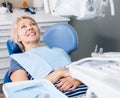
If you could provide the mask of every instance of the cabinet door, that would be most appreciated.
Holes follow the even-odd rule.
[[[5,74],[5,73],[8,69],[9,65],[9,60],[10,62],[9,58],[8,51],[7,52],[6,42],[9,38],[10,26],[6,26],[8,25],[4,26],[0,26],[0,83],[3,83],[3,78]]]
[[[3,83],[3,79],[6,72],[7,72],[8,68],[10,65],[10,58],[1,58],[0,61],[0,84]]]
[[[0,49],[2,49],[6,48],[6,42],[9,38],[9,31],[11,30],[7,29],[0,29]]]

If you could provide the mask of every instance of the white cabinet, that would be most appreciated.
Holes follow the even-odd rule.
[[[30,16],[36,20],[40,28],[41,32],[41,44],[44,44],[43,40],[42,35],[47,28],[54,24],[61,23],[68,23],[69,19],[67,18],[57,16],[53,16],[40,11],[35,14],[31,14],[27,12],[22,11],[24,10],[17,10],[19,9],[15,10],[12,14],[10,13],[2,15],[0,15],[0,22],[1,20],[0,25],[0,83],[3,83],[3,79],[6,72],[10,64],[9,65],[10,61],[9,63],[10,60],[7,49],[6,44],[6,42],[9,38],[10,27],[15,18],[22,15],[26,15]]]

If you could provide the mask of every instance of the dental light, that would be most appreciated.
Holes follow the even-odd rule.
[[[97,17],[104,17],[105,15],[105,8],[109,5],[110,5],[111,11],[111,15],[114,16],[115,14],[114,5],[113,0],[44,0],[44,4],[45,12],[47,13],[51,13],[53,15],[68,16],[76,16],[78,20],[82,20],[91,19]]]

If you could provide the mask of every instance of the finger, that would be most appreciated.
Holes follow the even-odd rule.
[[[58,89],[62,91],[66,91],[66,87],[68,86],[68,88],[72,85],[68,83],[70,82],[66,82],[60,86],[59,87]]]
[[[70,83],[71,84],[64,85],[60,88],[64,91],[71,90],[71,87],[74,85]]]
[[[70,88],[68,89],[71,91],[72,91],[76,89],[77,87],[78,86],[74,85]]]
[[[60,81],[57,85],[58,89],[59,88],[67,81],[64,77],[63,79],[60,79]]]
[[[65,91],[69,89],[73,86],[73,83],[72,83],[68,81],[64,83],[59,89],[63,91]]]
[[[49,94],[45,94],[44,98],[49,98]]]
[[[63,82],[63,83],[59,89],[63,91],[65,91],[70,88],[71,88],[71,87],[73,84],[73,78],[69,77],[65,77],[67,78],[63,78],[61,82]]]
[[[73,85],[69,90],[73,90],[72,91],[78,87],[81,83],[82,82],[75,81]]]

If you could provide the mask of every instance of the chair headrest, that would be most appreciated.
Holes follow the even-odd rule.
[[[78,38],[77,33],[73,27],[71,25],[63,23],[59,23],[61,24],[56,24],[48,28],[44,33],[43,37],[46,44],[50,47],[56,47],[63,48],[67,53],[71,53],[73,51],[78,48]]]
[[[19,46],[18,44],[11,40],[8,40],[7,42],[7,46],[9,54],[9,55],[17,53],[22,53],[22,51]]]

